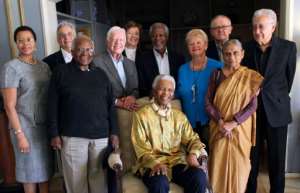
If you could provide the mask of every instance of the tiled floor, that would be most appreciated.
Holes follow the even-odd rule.
[[[286,180],[285,193],[300,193],[300,174],[287,174],[286,176]],[[268,193],[269,191],[270,186],[269,185],[269,179],[267,174],[265,173],[260,173],[259,177],[258,178],[258,186],[257,193]]]
[[[286,178],[286,184],[285,193],[300,193],[300,174],[294,174],[290,175],[288,174]],[[269,191],[269,182],[268,175],[265,173],[260,173],[259,177],[258,178],[258,186],[257,193],[268,193]],[[50,193],[64,193],[63,188],[61,187],[63,187],[61,178],[54,178],[54,180],[52,180],[50,188]]]

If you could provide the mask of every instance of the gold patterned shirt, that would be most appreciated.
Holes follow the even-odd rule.
[[[133,169],[133,173],[138,171],[143,175],[146,168],[151,169],[159,163],[167,165],[168,169],[167,177],[171,180],[171,168],[178,164],[186,164],[186,154],[191,153],[196,154],[198,158],[205,146],[200,140],[197,134],[193,130],[186,116],[180,111],[170,107],[169,112],[163,115],[159,112],[154,102],[145,106],[133,114],[133,122],[131,134],[132,141],[137,158],[137,163]]]

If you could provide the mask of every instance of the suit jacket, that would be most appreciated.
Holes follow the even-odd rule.
[[[103,69],[108,76],[112,84],[114,97],[118,98],[120,97],[132,95],[136,97],[138,97],[138,77],[135,64],[134,62],[125,57],[123,57],[123,64],[126,77],[126,87],[124,88],[123,86],[120,78],[109,53],[105,52],[100,55],[96,57],[95,57],[94,61],[95,65]]]
[[[57,69],[57,66],[66,64],[62,53],[61,50],[58,51],[44,58],[43,61],[48,64],[52,72],[56,67]]]
[[[291,89],[294,77],[296,65],[296,46],[294,42],[293,42],[275,37],[273,37],[272,41],[271,50],[268,61],[265,71],[262,87],[260,94],[261,102],[264,108],[269,124],[273,127],[280,127],[286,125],[292,121],[290,106],[290,100],[289,93]],[[243,64],[254,70],[258,71],[259,66],[255,50],[258,44],[253,40],[244,45],[245,51],[245,56],[242,64]]]
[[[218,61],[220,61],[220,59],[217,48],[215,42],[216,41],[209,41],[208,43],[208,47],[206,51],[206,56],[212,59],[214,59]]]
[[[151,94],[152,88],[152,83],[154,79],[159,73],[158,65],[155,56],[153,52],[153,50],[148,50],[150,51],[145,52],[136,60],[136,64],[138,72],[139,80],[139,86],[140,96],[148,96]],[[172,75],[177,81],[179,67],[183,64],[185,63],[185,61],[184,57],[171,50],[168,50],[168,58],[170,66],[170,75]]]

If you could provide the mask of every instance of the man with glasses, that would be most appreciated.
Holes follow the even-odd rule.
[[[58,25],[57,30],[57,41],[60,47],[60,50],[50,55],[43,59],[44,62],[47,63],[52,71],[59,65],[62,65],[71,62],[72,58],[71,50],[72,44],[73,41],[76,36],[76,32],[75,27],[72,23],[65,21],[63,21]]]
[[[60,67],[53,73],[49,90],[48,113],[48,125],[53,149],[61,149],[62,167],[66,188],[68,193],[107,193],[106,176],[101,165],[101,160],[103,159],[104,151],[109,141],[112,147],[118,147],[119,141],[117,135],[118,131],[116,113],[113,99],[112,86],[104,71],[94,66],[92,61],[94,56],[94,45],[91,39],[83,35],[79,35],[73,42],[72,50],[73,60],[69,63]]]
[[[223,15],[217,15],[211,20],[210,29],[210,33],[213,39],[212,41],[209,41],[208,47],[206,53],[207,57],[223,62],[222,48],[224,43],[228,40],[233,28],[232,29],[231,21],[227,16]]]
[[[245,44],[245,55],[243,64],[259,72],[264,76],[264,81],[258,99],[257,119],[256,146],[252,148],[251,157],[251,170],[248,182],[247,193],[255,193],[257,185],[257,178],[259,167],[259,162],[262,148],[264,147],[264,140],[267,143],[268,167],[270,183],[270,193],[283,193],[285,184],[285,162],[286,152],[287,130],[287,125],[292,122],[289,93],[291,89],[294,77],[296,65],[296,44],[293,42],[276,37],[273,34],[276,28],[277,22],[276,13],[270,9],[260,9],[255,12],[252,18],[253,34],[253,40]]]

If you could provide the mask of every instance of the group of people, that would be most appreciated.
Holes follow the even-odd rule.
[[[271,193],[284,193],[285,156],[287,135],[287,126],[291,121],[290,100],[289,93],[291,89],[296,65],[296,43],[273,36],[278,21],[275,12],[269,9],[259,9],[252,16],[253,39],[243,46],[239,40],[229,38],[233,29],[230,19],[223,15],[216,16],[211,20],[210,31],[213,40],[209,41],[205,32],[200,29],[193,29],[188,32],[185,39],[191,61],[185,61],[184,57],[167,47],[169,28],[164,23],[155,23],[148,29],[153,48],[147,51],[141,51],[139,44],[142,27],[132,20],[123,27],[114,26],[109,29],[106,36],[106,51],[96,57],[94,44],[90,37],[81,34],[77,35],[73,24],[64,21],[59,24],[57,30],[57,41],[60,46],[60,50],[40,61],[34,57],[36,46],[36,34],[29,26],[19,26],[14,33],[14,39],[19,53],[18,57],[2,65],[0,72],[0,86],[5,108],[9,121],[12,141],[16,158],[16,177],[23,185],[26,193],[36,193],[38,188],[40,193],[48,193],[48,181],[53,176],[52,149],[60,150],[65,186],[68,193],[83,193],[112,192],[111,187],[107,185],[106,169],[101,164],[107,146],[119,148],[118,128],[116,109],[121,108],[133,112],[133,121],[131,133],[132,143],[138,160],[133,170],[135,175],[141,178],[148,189],[149,193],[168,193],[170,180],[182,186],[185,193],[203,193],[210,182],[214,193],[255,193],[256,189],[261,149],[266,139]],[[146,95],[151,98],[150,103],[142,107],[135,100]],[[183,112],[171,107],[172,98],[180,99]],[[206,169],[198,160],[204,160],[208,157],[208,180],[206,176]]]

